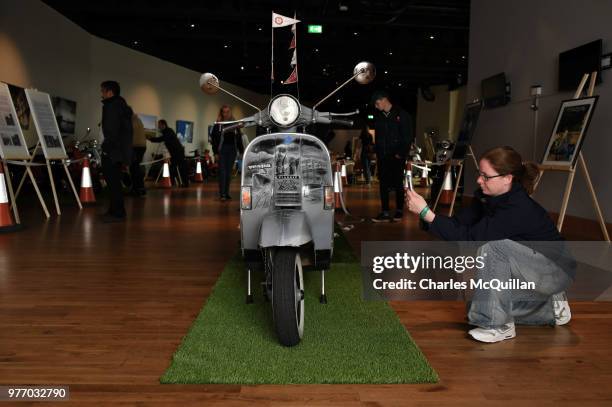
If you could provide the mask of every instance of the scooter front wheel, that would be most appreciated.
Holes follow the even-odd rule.
[[[297,249],[291,248],[280,248],[276,250],[272,273],[272,305],[276,332],[280,343],[285,346],[293,346],[298,344],[303,336],[304,324],[304,290],[302,266],[301,260]]]

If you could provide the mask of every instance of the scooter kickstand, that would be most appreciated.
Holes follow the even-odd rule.
[[[325,293],[325,269],[321,270],[321,290],[320,303],[323,304],[327,304],[327,297]]]
[[[252,304],[253,302],[253,296],[251,290],[251,269],[248,269],[247,272],[248,272],[247,281],[247,292],[246,303],[248,304]]]

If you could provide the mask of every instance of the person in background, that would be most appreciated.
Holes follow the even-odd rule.
[[[218,162],[219,196],[221,201],[232,199],[229,193],[232,174],[232,170],[235,164],[237,155],[243,153],[244,149],[241,130],[236,129],[223,133],[223,125],[217,123],[214,127],[211,134],[213,151],[215,155],[215,162]],[[235,120],[232,114],[231,107],[227,105],[223,105],[220,110],[217,118],[217,122]]]
[[[377,91],[373,95],[371,100],[377,111],[375,122],[375,148],[379,179],[380,195],[382,210],[378,216],[372,219],[373,222],[389,222],[393,219],[402,220],[404,201],[403,176],[405,163],[409,148],[414,139],[414,135],[411,116],[405,111],[392,103],[387,92],[383,91]],[[396,210],[392,219],[389,213],[389,189],[395,190],[396,204]]]
[[[420,195],[410,189],[406,192],[409,210],[429,224],[429,231],[444,240],[453,241],[486,241],[479,249],[479,255],[485,258],[484,267],[477,271],[476,278],[488,283],[494,280],[505,281],[512,279],[535,283],[535,290],[513,290],[477,289],[469,306],[468,315],[469,323],[478,327],[468,332],[471,337],[479,341],[493,343],[516,337],[515,323],[534,325],[564,325],[570,321],[571,313],[565,292],[574,279],[576,263],[572,256],[566,251],[563,240],[545,209],[530,197],[539,173],[537,165],[533,163],[523,163],[520,155],[509,146],[492,148],[484,154],[479,162],[479,175],[477,181],[480,188],[476,191],[472,205],[451,217],[435,214]]]
[[[353,152],[352,151],[352,140],[348,140],[345,145],[344,150],[344,157],[348,159],[352,159]]]
[[[188,171],[185,156],[184,147],[180,142],[174,130],[168,127],[166,120],[160,119],[158,122],[158,128],[161,133],[161,136],[148,138],[149,141],[156,143],[164,142],[166,148],[171,156],[170,171],[172,179],[177,179],[177,169],[180,176],[181,187],[188,187],[189,185]]]
[[[146,138],[144,126],[138,115],[134,114],[132,117],[133,137],[132,158],[130,166],[130,172],[132,184],[131,193],[136,196],[146,196],[146,191],[144,183],[144,173],[140,164],[141,164],[143,158],[146,150]]]
[[[372,137],[369,131],[368,125],[362,129],[360,136],[361,149],[360,154],[360,159],[362,164],[364,177],[367,185],[369,186],[371,183],[371,176],[370,161],[369,156],[372,146]]]
[[[119,222],[124,220],[126,216],[121,178],[121,167],[130,163],[132,148],[133,129],[131,120],[133,115],[132,109],[120,95],[120,84],[115,81],[103,81],[100,86],[101,95],[103,106],[101,127],[104,137],[102,145],[102,170],[110,191],[110,206],[103,219],[106,222]]]

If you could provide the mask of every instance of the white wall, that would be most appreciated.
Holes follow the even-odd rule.
[[[435,97],[435,101],[428,101],[423,98],[420,91],[418,92],[417,101],[416,130],[416,142],[420,147],[424,147],[424,133],[433,128],[437,129],[437,133],[434,141],[437,141],[446,139],[455,140],[457,136],[465,105],[465,98],[466,92],[464,87],[449,91],[448,85],[438,85],[430,88]]]
[[[252,108],[242,105],[223,93],[212,96],[203,94],[198,87],[199,73],[93,36],[38,0],[0,0],[0,80],[24,87],[30,87],[77,102],[76,137],[84,137],[87,126],[97,130],[101,112],[99,85],[103,80],[118,80],[122,88],[122,95],[137,113],[145,113],[166,119],[172,128],[178,119],[194,121],[194,143],[185,147],[187,152],[196,148],[202,148],[207,139],[207,126],[216,119],[219,108],[223,103],[234,106],[234,117],[253,114]],[[223,82],[229,90],[239,93],[244,98],[261,107],[267,103],[266,97]],[[29,144],[35,144],[36,140],[29,140]]]
[[[480,83],[482,79],[504,71],[512,84],[512,102],[507,106],[482,112],[473,146],[477,155],[492,147],[505,144],[513,146],[526,158],[540,160],[553,127],[561,100],[572,98],[571,92],[557,93],[558,53],[600,38],[604,40],[604,53],[612,51],[612,25],[609,20],[612,15],[612,2],[600,0],[569,1],[549,0],[527,1],[473,0],[471,4],[468,100],[480,97]],[[612,71],[603,71],[603,84],[595,88],[600,97],[583,149],[584,154],[607,221],[612,221],[612,189],[609,185],[612,163],[609,157],[612,150]],[[555,212],[559,210],[566,178],[564,174],[546,173],[534,197],[549,210]],[[576,177],[568,214],[594,219],[594,211],[580,170]],[[533,133],[534,115],[531,109],[530,87],[536,84],[543,85],[543,97],[540,102],[539,119],[535,151]],[[468,166],[466,177],[466,192],[473,191],[474,183],[468,181],[476,175],[472,166]]]

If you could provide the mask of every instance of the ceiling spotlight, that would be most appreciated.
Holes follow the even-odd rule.
[[[314,48],[314,52],[319,52],[319,49],[318,48]]]
[[[139,43],[138,41],[133,41],[133,45],[137,46]]]
[[[402,83],[400,81],[398,84],[398,87],[402,87]]]
[[[345,4],[341,3],[337,6],[339,7],[339,11],[345,12],[348,11],[348,6]]]
[[[225,49],[229,48],[229,46],[230,45],[226,44],[224,46]]]
[[[388,74],[388,71],[386,70],[385,69],[384,74]]]
[[[447,63],[445,64],[449,64],[450,62],[451,61],[447,59],[445,62]]]
[[[388,53],[389,56],[392,56],[393,54],[392,50],[391,52],[390,50]]]
[[[354,32],[353,34],[354,36],[358,36],[358,32]]]
[[[244,66],[241,66],[240,69],[243,70],[245,69]]]
[[[432,40],[436,38],[435,37],[434,35],[430,35],[429,38],[430,39]]]
[[[340,103],[341,101],[341,100],[339,97],[337,100],[337,103]]]
[[[262,31],[264,29],[262,27],[258,27],[258,31]]]
[[[464,55],[460,58],[465,59],[466,59],[466,56]]]
[[[190,26],[190,28],[195,28],[195,24],[193,23],[191,23]]]

